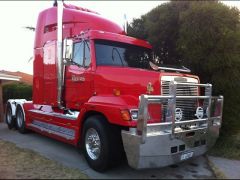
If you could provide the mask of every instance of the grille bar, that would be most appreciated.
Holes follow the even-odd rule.
[[[183,115],[182,119],[183,121],[186,120],[194,119],[195,117],[195,113],[198,105],[197,101],[198,103],[197,99],[177,99],[176,102],[176,108],[181,108]],[[177,82],[183,82],[183,84],[177,85],[176,94],[178,96],[198,96],[198,87],[193,85],[189,86],[185,85],[184,82],[186,82],[189,80],[191,80],[191,78],[182,78],[182,80],[178,80]],[[163,80],[161,81],[162,87],[162,95],[169,95],[169,89],[170,81]],[[167,105],[163,105],[163,114],[167,113],[166,112]],[[161,116],[164,118],[163,121],[165,121],[165,116],[166,115]],[[192,83],[194,83],[193,81]]]

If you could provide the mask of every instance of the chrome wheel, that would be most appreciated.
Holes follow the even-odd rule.
[[[11,124],[12,120],[12,110],[9,108],[8,107],[6,119],[8,124]]]
[[[101,143],[100,138],[97,131],[95,129],[91,128],[87,130],[85,138],[85,145],[88,156],[93,160],[95,160],[99,158],[101,150]]]
[[[20,109],[18,112],[17,110],[17,122],[18,128],[21,128],[23,124],[24,118],[23,113]]]

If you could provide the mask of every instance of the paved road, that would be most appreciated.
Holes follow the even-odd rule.
[[[120,165],[104,173],[99,173],[91,169],[87,164],[82,154],[78,152],[76,148],[70,145],[62,143],[57,141],[40,135],[35,133],[23,134],[25,135],[20,134],[15,130],[10,131],[4,123],[0,123],[0,139],[15,143],[19,147],[33,150],[48,158],[59,162],[66,166],[71,167],[77,168],[87,175],[91,178],[106,179],[115,179],[113,178],[122,179],[128,179],[132,178],[145,179],[164,179],[168,178],[173,179],[200,179],[205,178],[203,179],[215,178],[207,162],[206,157],[202,156],[187,162],[184,162],[174,166],[164,168],[145,170],[135,170],[129,167],[125,161]]]
[[[225,158],[209,156],[208,158],[210,162],[212,162],[215,167],[216,168],[222,173],[223,173],[227,180],[228,179],[240,179],[240,160],[227,159]]]

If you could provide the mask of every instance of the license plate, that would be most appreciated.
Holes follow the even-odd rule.
[[[187,152],[189,153],[185,153],[181,155],[180,160],[183,161],[181,160],[186,160],[192,157],[193,156],[193,152]]]

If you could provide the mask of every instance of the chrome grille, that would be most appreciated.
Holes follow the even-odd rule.
[[[195,114],[197,106],[197,100],[195,99],[177,99],[176,102],[176,108],[181,108],[181,109],[183,112],[183,116],[182,120],[188,120],[195,119]],[[198,94],[198,88],[197,86],[193,86],[177,85],[176,94],[178,96],[197,96]],[[169,95],[169,87],[170,81],[163,81],[161,82],[162,86],[162,95]],[[167,105],[163,105],[163,112],[165,115],[166,111]],[[179,82],[187,82],[185,81],[176,81]],[[162,117],[165,119],[165,116]],[[186,78],[183,79],[186,80]]]

